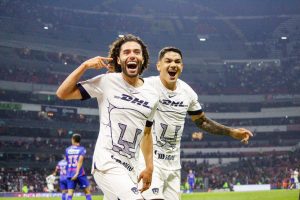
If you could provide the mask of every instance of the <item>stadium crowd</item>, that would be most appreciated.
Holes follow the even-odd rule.
[[[243,184],[271,184],[272,189],[288,189],[291,174],[290,173],[291,169],[296,169],[300,166],[299,155],[300,157],[300,152],[299,150],[278,156],[275,153],[262,156],[257,156],[250,158],[240,157],[239,162],[235,162],[225,165],[218,165],[220,166],[211,165],[207,162],[197,163],[197,161],[182,161],[182,186],[186,181],[187,169],[191,169],[195,172],[196,178],[196,182],[195,189],[201,190],[210,189],[222,189],[225,182],[228,182],[229,185]],[[21,191],[20,186],[24,183],[28,185],[29,191],[34,192],[42,192],[46,190],[46,176],[53,172],[46,168],[33,169],[27,168],[2,168],[0,170],[0,192],[14,192]],[[95,184],[92,184],[94,192],[96,189]]]
[[[195,173],[198,180],[196,188],[202,189],[204,182],[208,182],[208,187],[212,189],[219,189],[223,188],[224,183],[227,182],[232,185],[241,184],[241,185],[248,184],[271,184],[272,189],[288,189],[289,182],[291,176],[290,169],[296,170],[300,165],[299,157],[300,153],[299,149],[295,151],[288,154],[284,154],[278,157],[275,153],[273,154],[268,154],[264,156],[259,156],[248,158],[241,157],[239,162],[234,162],[227,165],[214,166],[210,166],[207,162],[200,163],[194,162],[182,162],[182,169],[192,169]],[[186,181],[187,170],[182,171],[182,184]]]
[[[295,94],[299,93],[300,83],[298,76],[300,72],[300,68],[289,65],[276,66],[254,67],[248,67],[247,64],[237,66],[224,66],[225,70],[225,77],[223,71],[216,71],[213,79],[207,80],[204,78],[195,82],[188,81],[200,95],[211,94],[279,94],[277,93],[286,94]],[[12,66],[7,66],[1,67],[0,72],[3,75],[2,80],[20,82],[45,84],[56,85],[62,82],[66,76],[65,74],[51,71],[51,68],[42,68],[38,70],[31,69],[27,66],[22,66],[18,65]],[[230,77],[238,77],[234,79]],[[254,81],[253,77],[257,77]],[[211,75],[207,74],[210,78]]]
[[[173,44],[183,50],[187,62],[183,76],[199,95],[266,95],[266,102],[256,103],[207,103],[203,106],[207,112],[245,112],[260,112],[262,108],[299,106],[299,101],[293,100],[286,102],[268,102],[268,96],[300,94],[300,50],[298,20],[292,16],[299,13],[298,7],[288,4],[283,5],[291,13],[282,15],[280,9],[276,9],[280,3],[273,1],[273,7],[261,13],[262,1],[255,0],[238,9],[233,8],[226,4],[215,4],[210,1],[203,1],[203,6],[197,1],[190,1],[191,4],[179,0],[174,3],[170,1],[136,1],[131,5],[125,1],[119,4],[115,1],[105,0],[95,6],[92,1],[84,4],[74,0],[71,10],[67,4],[56,5],[52,1],[38,2],[18,0],[12,1],[0,1],[1,65],[0,69],[1,81],[8,81],[23,84],[44,84],[50,87],[59,85],[66,77],[70,70],[87,59],[88,52],[98,52],[101,43],[101,52],[106,52],[109,42],[118,35],[130,32],[141,36],[149,45],[153,58],[160,46]],[[32,92],[10,90],[0,87],[1,110],[0,115],[0,192],[20,192],[24,185],[28,185],[28,192],[47,192],[46,177],[51,174],[65,147],[69,145],[70,134],[78,132],[86,139],[81,142],[87,149],[86,172],[90,171],[91,159],[98,127],[98,116],[77,114],[74,107],[94,108],[98,106],[96,101],[76,102],[59,101],[53,94],[39,94]],[[190,148],[220,148],[245,147],[237,141],[232,141],[203,134],[204,139],[193,138],[192,134],[195,130],[188,119],[182,141],[181,157],[188,161],[182,161],[182,185],[185,185],[188,169],[193,170],[196,176],[196,189],[203,191],[224,188],[225,183],[230,186],[238,184],[271,184],[273,189],[287,189],[290,183],[290,171],[300,167],[300,149],[289,153],[275,151],[271,153],[211,152],[206,153],[196,150],[192,154],[184,151]],[[287,131],[283,132],[278,131],[258,133],[247,147],[296,147],[300,140],[299,129],[300,118],[287,116],[256,119],[220,119],[221,123],[236,126],[260,126],[287,125]],[[38,111],[24,111],[16,108],[23,103],[39,105],[42,109]],[[67,106],[70,112],[61,114],[45,110],[51,106]],[[288,30],[288,41],[279,40],[280,30]],[[238,162],[225,164],[221,161],[230,158],[239,158]],[[217,158],[220,162],[216,165],[210,165],[208,158]],[[7,101],[19,104],[14,108],[7,108]],[[97,191],[96,184],[92,181],[92,191]],[[227,59],[241,62],[224,62]],[[260,59],[263,61],[251,63],[251,61]],[[197,163],[198,157],[205,160]],[[158,6],[151,10],[152,5]],[[176,17],[173,10],[177,10]]]

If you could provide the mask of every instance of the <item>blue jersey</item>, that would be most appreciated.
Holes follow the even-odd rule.
[[[56,170],[59,171],[60,175],[60,180],[66,180],[67,178],[67,170],[66,172],[67,168],[67,161],[63,159],[64,160],[59,161],[56,167]]]
[[[66,159],[68,164],[67,167],[67,177],[70,178],[74,176],[76,172],[77,168],[77,166],[79,159],[80,156],[85,156],[86,152],[86,150],[84,147],[80,146],[71,146],[66,149]],[[83,167],[84,166],[82,166],[79,171],[78,177],[85,175],[85,173]]]
[[[189,173],[187,177],[188,181],[188,183],[194,183],[195,181],[195,177],[194,173]]]

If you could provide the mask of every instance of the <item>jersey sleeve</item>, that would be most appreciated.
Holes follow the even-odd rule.
[[[80,91],[82,98],[82,100],[85,100],[90,98],[94,98],[102,96],[103,92],[103,88],[105,81],[104,82],[105,76],[105,74],[103,74],[90,79],[77,83],[77,86]]]
[[[84,148],[82,148],[79,154],[79,156],[85,156],[86,152],[86,149]]]
[[[153,123],[154,119],[155,111],[156,113],[158,106],[159,102],[159,98],[156,103],[155,103],[151,112],[147,120],[146,125],[147,127],[151,127]]]
[[[201,114],[202,112],[202,108],[198,99],[198,96],[195,91],[191,88],[189,88],[190,92],[189,92],[191,100],[190,104],[188,108],[188,114],[190,115],[194,115]]]

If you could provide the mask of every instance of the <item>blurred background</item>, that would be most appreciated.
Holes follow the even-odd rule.
[[[291,174],[300,164],[300,1],[296,0],[214,0],[126,0],[71,0],[0,0],[0,163],[0,192],[20,192],[25,184],[31,193],[47,191],[45,178],[53,172],[66,147],[70,145],[70,138],[73,133],[80,133],[83,138],[82,145],[87,148],[87,154],[84,164],[86,171],[90,175],[91,159],[99,128],[97,102],[93,100],[83,101],[62,101],[57,99],[55,92],[59,84],[78,66],[87,59],[98,55],[106,56],[108,52],[108,45],[118,37],[130,32],[142,38],[148,46],[151,59],[150,68],[144,73],[144,77],[158,74],[155,67],[158,51],[165,46],[176,46],[183,51],[185,65],[181,79],[190,84],[197,93],[204,110],[210,118],[229,126],[249,128],[255,135],[247,146],[229,138],[200,132],[201,136],[194,133],[199,131],[188,117],[182,139],[182,187],[185,191],[186,175],[191,168],[196,175],[196,190],[205,191],[224,188],[224,183],[235,184],[271,184],[272,188],[288,188]],[[83,80],[105,72],[90,70],[84,75]],[[98,191],[91,179],[94,193]]]

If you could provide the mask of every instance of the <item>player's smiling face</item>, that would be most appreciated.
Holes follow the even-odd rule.
[[[122,69],[122,71],[126,76],[131,77],[136,77],[140,75],[142,65],[144,61],[142,52],[142,48],[140,44],[134,41],[130,41],[125,43],[121,46],[120,53],[120,54],[118,58],[118,64],[121,65]]]
[[[176,82],[181,73],[183,69],[183,62],[181,57],[180,54],[172,51],[168,51],[170,52],[165,53],[161,60],[159,60],[157,64],[157,68],[160,73],[160,78],[163,83],[167,88],[171,89],[175,89],[176,85]]]

